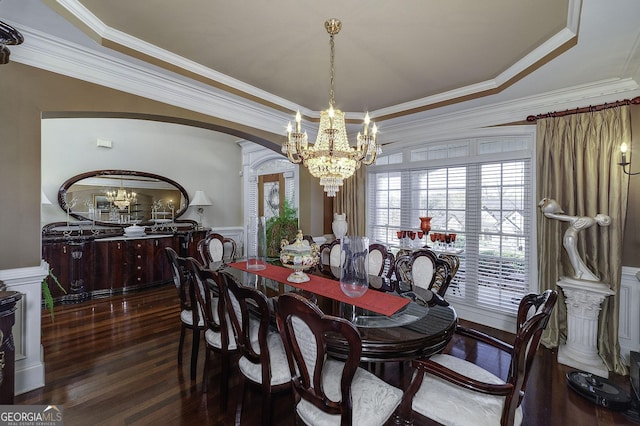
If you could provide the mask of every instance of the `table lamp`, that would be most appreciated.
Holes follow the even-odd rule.
[[[204,192],[200,190],[197,190],[192,200],[188,206],[198,207],[197,211],[199,218],[198,224],[199,228],[202,228],[202,216],[204,211],[203,207],[212,205],[211,201],[208,198]]]

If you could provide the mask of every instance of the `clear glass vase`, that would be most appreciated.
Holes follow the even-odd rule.
[[[367,258],[369,246],[369,238],[361,236],[344,236],[341,240],[340,280],[340,284],[342,292],[350,297],[360,297],[367,291],[369,283],[368,266],[368,262]]]

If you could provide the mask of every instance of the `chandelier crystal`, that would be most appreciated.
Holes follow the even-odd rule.
[[[122,187],[115,191],[107,191],[106,196],[107,200],[112,203],[116,206],[121,210],[127,209],[132,203],[135,203],[137,194],[134,192],[128,192]]]
[[[369,165],[375,161],[379,148],[376,142],[377,126],[371,122],[368,112],[365,116],[363,133],[358,133],[354,148],[350,145],[347,136],[344,112],[335,108],[334,95],[334,35],[341,30],[341,22],[336,19],[330,19],[325,22],[325,27],[330,36],[330,96],[329,109],[321,111],[319,128],[315,144],[308,144],[307,132],[302,133],[301,124],[301,115],[298,110],[295,118],[296,124],[295,131],[290,122],[287,127],[288,138],[282,147],[282,152],[286,154],[292,163],[305,165],[313,176],[319,178],[320,182],[328,196],[334,197],[343,184],[344,179],[351,177],[362,164]]]

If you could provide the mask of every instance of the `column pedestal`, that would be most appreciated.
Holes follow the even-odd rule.
[[[558,354],[558,362],[608,379],[609,372],[598,353],[597,337],[598,329],[598,318],[602,303],[606,297],[615,294],[606,283],[582,280],[565,277],[561,277],[557,284],[563,289],[567,310],[567,322],[568,334],[566,343],[559,346]]]

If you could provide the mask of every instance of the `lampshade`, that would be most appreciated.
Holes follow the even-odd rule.
[[[49,205],[53,204],[51,202],[44,193],[45,192],[41,191],[41,204],[44,205]]]
[[[192,200],[189,205],[190,206],[209,206],[213,204],[211,202],[202,190],[197,190]]]

